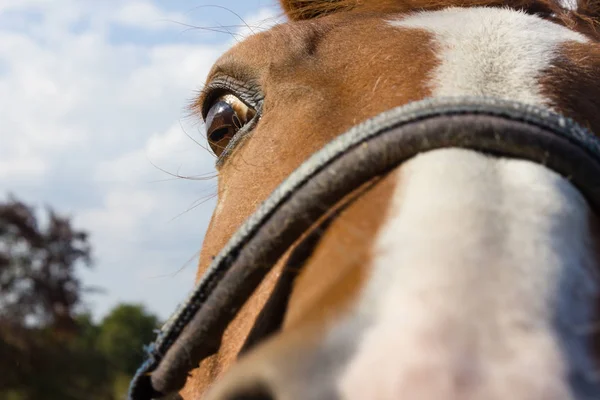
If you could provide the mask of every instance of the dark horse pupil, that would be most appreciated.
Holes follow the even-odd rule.
[[[215,142],[215,143],[221,141],[229,132],[230,127],[222,127],[211,132],[209,136],[210,141]]]

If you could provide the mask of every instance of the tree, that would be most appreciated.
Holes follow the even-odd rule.
[[[153,341],[155,337],[154,331],[159,328],[159,322],[157,317],[146,310],[142,305],[132,304],[121,304],[116,307],[105,317],[100,326],[100,332],[98,340],[98,346],[111,364],[113,368],[127,375],[133,375],[145,357],[143,346]]]
[[[86,232],[74,230],[68,218],[59,216],[51,209],[47,209],[48,222],[43,226],[39,225],[34,209],[11,197],[6,203],[0,204],[0,321],[10,321],[10,325],[25,326],[51,327],[57,331],[72,331],[75,326],[73,318],[75,307],[80,303],[82,287],[75,270],[80,266],[91,266],[91,250]]]
[[[37,215],[35,209],[13,198],[0,203],[0,399],[21,400],[113,400],[122,398],[131,376],[144,357],[143,346],[154,339],[154,331],[158,326],[158,319],[139,305],[122,304],[118,306],[99,324],[95,324],[90,315],[78,312],[85,289],[78,277],[78,270],[91,265],[91,249],[86,232],[73,229],[68,218],[59,215],[49,208],[44,215]]]
[[[73,229],[68,218],[59,216],[52,209],[47,209],[45,224],[40,224],[33,208],[12,197],[0,205],[0,398],[73,400],[86,398],[90,399],[111,398],[110,390],[105,389],[109,380],[109,367],[102,353],[78,339],[83,331],[90,330],[91,322],[82,316],[78,322],[75,318],[76,307],[81,303],[82,286],[77,274],[78,268],[91,265],[90,248],[87,233]]]

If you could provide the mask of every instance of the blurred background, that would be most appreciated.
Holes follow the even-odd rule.
[[[202,85],[210,67],[219,55],[244,37],[284,20],[274,0],[236,0],[219,2],[203,0],[0,0],[0,400],[59,399],[123,399],[129,380],[143,356],[142,345],[152,341],[154,332],[193,286],[198,253],[215,202],[216,184],[213,156],[204,148],[203,125],[185,109]]]

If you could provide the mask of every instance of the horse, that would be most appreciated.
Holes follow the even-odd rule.
[[[599,243],[596,192],[598,148],[593,132],[600,133],[600,2],[583,0],[571,5],[549,0],[280,0],[287,21],[244,39],[217,60],[191,110],[205,121],[208,144],[217,157],[218,199],[201,251],[197,276],[200,287],[165,328],[131,392],[147,381],[155,397],[177,392],[182,399],[239,399],[440,399],[600,399],[598,375],[598,293]],[[238,262],[249,238],[267,218],[286,207],[291,210],[265,228],[243,257],[278,249],[271,263],[257,256],[244,265],[218,272],[230,259]],[[164,360],[187,359],[184,374],[158,373]],[[186,335],[198,313],[203,314],[198,336]],[[166,344],[178,346],[178,357],[170,357]],[[229,315],[223,322],[210,317],[215,311]],[[313,188],[295,197],[297,189],[309,185]],[[227,278],[238,286],[220,287]],[[201,344],[212,350],[196,350]]]

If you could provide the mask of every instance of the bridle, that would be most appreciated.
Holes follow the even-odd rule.
[[[600,140],[572,120],[539,107],[489,98],[462,97],[423,100],[390,110],[355,126],[329,143],[295,170],[245,222],[213,261],[206,272],[185,301],[162,328],[153,344],[146,349],[147,358],[132,380],[129,396],[132,400],[159,398],[176,392],[182,388],[190,371],[198,366],[200,361],[218,351],[224,330],[269,271],[286,252],[325,212],[358,187],[385,174],[417,154],[441,148],[466,148],[498,156],[528,160],[544,165],[570,180],[585,196],[594,209],[600,206]]]

